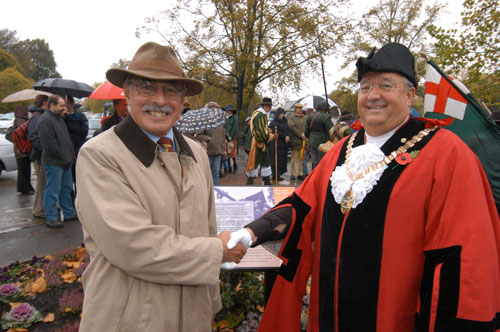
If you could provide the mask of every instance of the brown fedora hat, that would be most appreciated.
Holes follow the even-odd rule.
[[[193,96],[202,92],[204,87],[200,81],[193,79],[187,78],[182,68],[172,47],[168,46],[163,46],[153,42],[148,42],[140,47],[135,54],[130,64],[127,69],[117,68],[111,68],[106,73],[107,79],[113,84],[121,88],[123,83],[128,76],[132,75],[153,80],[172,81],[182,81],[186,86],[186,96]]]

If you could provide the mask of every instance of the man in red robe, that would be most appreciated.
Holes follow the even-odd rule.
[[[304,292],[310,275],[312,280],[308,321],[308,331],[354,332],[359,331],[393,332],[430,331],[495,331],[500,329],[500,224],[491,191],[480,163],[471,150],[454,134],[429,120],[410,117],[410,108],[417,84],[413,56],[404,45],[391,43],[357,61],[359,86],[358,111],[363,127],[359,132],[343,139],[332,148],[298,189],[265,215],[233,234],[230,241],[255,246],[271,240],[285,239],[278,254],[283,261],[258,331],[300,331],[300,317]]]

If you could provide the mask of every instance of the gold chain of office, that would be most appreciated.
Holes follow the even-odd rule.
[[[393,161],[397,156],[397,155],[405,153],[408,149],[412,147],[424,137],[437,128],[436,126],[430,128],[426,128],[422,130],[403,145],[383,158],[382,160],[370,166],[358,174],[354,175],[349,166],[349,160],[352,152],[352,148],[357,132],[353,134],[349,140],[347,147],[345,165],[346,169],[346,173],[352,182],[350,190],[346,193],[342,199],[341,206],[341,211],[344,215],[351,209],[354,202],[354,196],[352,192],[352,187],[356,181],[362,178],[371,172],[377,170]]]

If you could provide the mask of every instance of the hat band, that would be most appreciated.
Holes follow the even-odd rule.
[[[133,70],[137,71],[138,70],[149,70],[154,69],[169,73],[179,77],[185,77],[184,71],[178,69],[180,68],[168,62],[157,60],[145,59],[143,60],[138,60],[130,64],[128,70],[132,71]]]

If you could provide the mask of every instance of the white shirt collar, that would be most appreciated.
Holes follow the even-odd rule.
[[[379,136],[370,136],[365,130],[366,143],[370,143],[374,144],[379,148],[381,148],[389,139],[402,125],[406,123],[409,117],[409,115],[400,125],[388,132]]]

